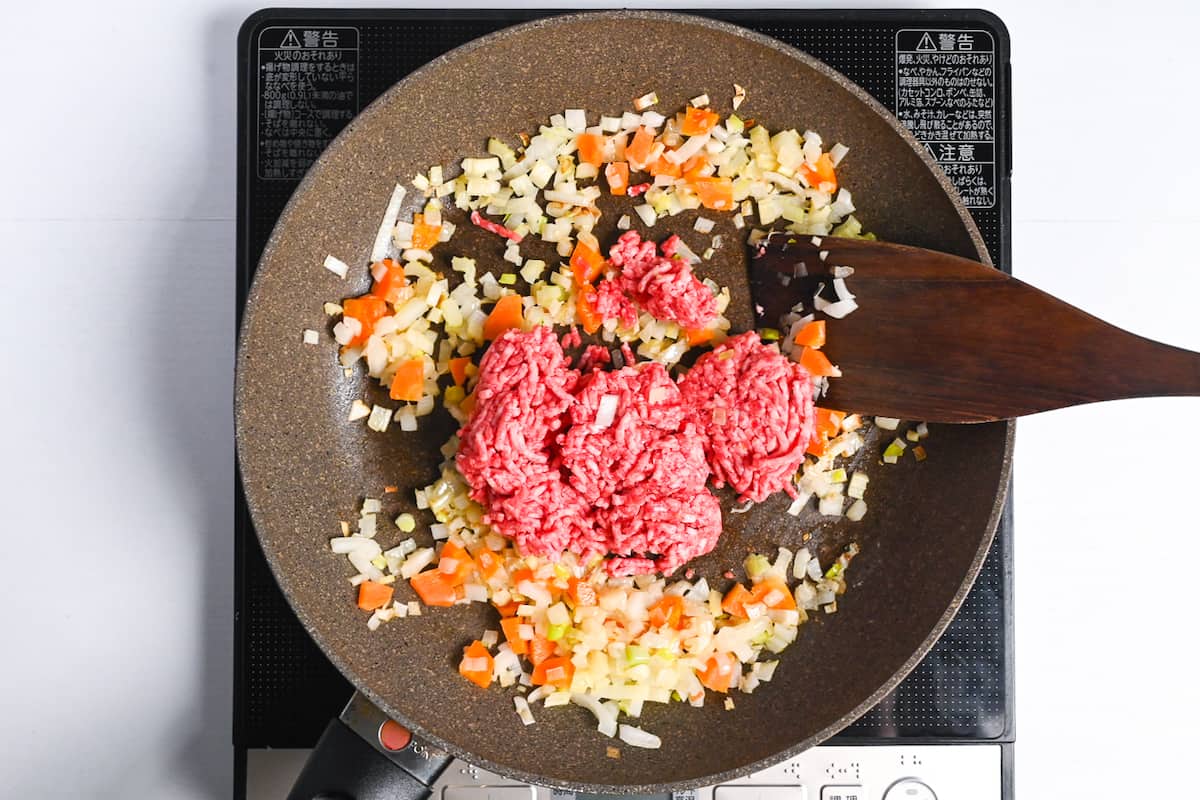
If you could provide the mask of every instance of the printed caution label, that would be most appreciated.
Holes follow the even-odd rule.
[[[259,105],[257,137],[257,174],[260,179],[299,180],[334,137],[359,111],[359,31],[352,27],[309,28],[299,27],[266,27],[258,35],[257,101]]]
[[[996,145],[996,56],[994,39],[988,31],[979,30],[901,29],[897,32],[895,42],[896,86],[895,113],[925,147],[958,189],[968,208],[990,208],[995,205],[997,188]]]

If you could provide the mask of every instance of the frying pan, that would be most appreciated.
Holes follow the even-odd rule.
[[[275,577],[308,632],[365,698],[436,748],[524,782],[594,793],[644,793],[711,785],[763,768],[829,738],[879,701],[917,664],[955,614],[988,551],[1009,481],[1012,423],[935,427],[923,464],[875,466],[881,443],[872,437],[857,459],[871,470],[870,511],[862,522],[783,513],[788,499],[779,495],[743,514],[725,514],[726,529],[716,550],[691,565],[716,582],[750,551],[773,553],[777,546],[809,546],[825,563],[853,540],[862,547],[837,614],[806,624],[770,683],[751,695],[739,695],[733,712],[712,701],[701,707],[648,704],[640,724],[663,739],[660,751],[625,747],[614,761],[588,712],[574,706],[537,711],[537,724],[522,726],[507,690],[481,690],[456,674],[462,646],[497,622],[483,603],[433,610],[368,631],[354,602],[346,560],[327,549],[341,519],[352,519],[364,496],[380,497],[385,484],[401,490],[385,496],[385,515],[413,511],[412,490],[437,478],[438,448],[455,429],[448,416],[427,417],[417,433],[375,433],[345,420],[353,398],[386,402],[386,394],[361,372],[345,378],[329,336],[317,347],[301,344],[302,329],[329,330],[321,302],[365,292],[370,247],[395,181],[481,151],[488,136],[536,130],[537,123],[569,106],[618,113],[644,92],[657,90],[661,109],[674,110],[704,91],[724,115],[736,81],[749,95],[739,113],[776,128],[813,129],[852,148],[838,175],[854,195],[859,218],[882,238],[981,259],[988,257],[978,231],[946,179],[890,114],[859,88],[814,58],[735,26],[681,15],[645,12],[606,12],[549,18],[498,32],[449,53],[405,78],[358,116],[315,163],[284,211],[263,254],[247,303],[237,361],[236,426],[240,467],[253,522]],[[745,252],[728,246],[697,270],[733,290],[729,315],[737,331],[752,326]],[[482,265],[502,269],[500,241],[463,224],[443,254],[471,253]],[[650,229],[655,239],[689,231],[695,216],[682,213]],[[329,253],[354,266],[344,282],[320,266]],[[606,207],[600,241],[612,242],[616,215]],[[741,242],[727,218],[713,232]],[[409,192],[402,215],[418,209],[420,193]]]

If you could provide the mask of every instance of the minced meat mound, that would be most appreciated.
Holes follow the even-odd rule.
[[[661,256],[654,241],[643,241],[637,232],[632,230],[623,234],[610,249],[609,263],[620,271],[616,276],[600,282],[596,288],[595,311],[606,319],[618,319],[626,327],[630,327],[637,321],[637,308],[643,309],[658,319],[673,321],[688,329],[705,329],[717,318],[717,301],[712,291],[695,277],[686,259],[677,253],[680,241],[674,234],[663,242]]]
[[[730,485],[739,493],[739,500],[759,502],[781,488],[794,498],[797,494],[791,479],[801,465],[815,425],[811,379],[806,370],[759,340],[756,333],[748,332],[732,338],[700,357],[679,384],[691,418],[702,432],[707,459],[716,486]]]
[[[539,327],[527,333],[509,331],[493,343],[482,359],[474,413],[461,431],[457,466],[472,488],[471,497],[485,506],[487,522],[527,554],[553,557],[566,550],[585,556],[604,555],[611,575],[669,572],[714,548],[722,527],[719,503],[706,486],[711,473],[717,486],[730,483],[744,498],[758,500],[781,488],[791,491],[790,475],[798,468],[812,424],[811,385],[805,372],[771,348],[761,346],[753,333],[737,337],[701,358],[686,378],[676,384],[661,364],[646,362],[606,371],[599,368],[607,360],[589,352],[587,373],[572,367],[550,327]]]

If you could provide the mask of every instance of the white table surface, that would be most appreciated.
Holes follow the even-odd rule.
[[[4,449],[0,527],[10,548],[0,563],[0,627],[7,645],[0,666],[0,792],[7,797],[209,798],[231,794],[233,447],[231,413],[234,317],[235,34],[253,4],[236,0],[146,3],[19,3],[5,13],[6,83],[0,137],[0,284],[5,382],[0,397]],[[1196,677],[1197,494],[1200,399],[1130,401],[1051,413],[1020,423],[1016,461],[1017,775],[1022,797],[1183,796],[1200,697]],[[1138,333],[1200,351],[1200,258],[1188,250],[1200,221],[1196,41],[1200,12],[1188,3],[992,3],[1012,35],[1014,89],[1014,258],[1017,275]]]

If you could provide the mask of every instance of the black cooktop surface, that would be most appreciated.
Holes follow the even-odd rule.
[[[246,22],[239,37],[238,316],[260,254],[280,212],[311,162],[355,114],[407,73],[456,46],[508,25],[552,13],[545,11],[391,11],[275,9],[257,13]],[[1010,172],[1009,53],[1007,33],[998,19],[982,11],[814,11],[758,10],[705,13],[774,37],[807,52],[847,75],[897,114],[934,155],[964,196],[998,267],[1010,272]],[[1012,525],[1010,504],[982,573],[952,625],[918,668],[887,698],[837,738],[864,742],[902,737],[909,741],[1012,741]],[[249,747],[310,747],[353,690],[308,637],[278,588],[259,547],[239,483],[236,510],[237,577],[234,741],[240,755]]]

